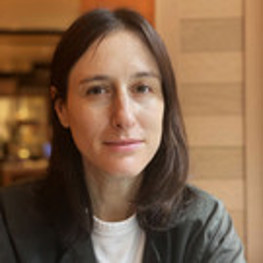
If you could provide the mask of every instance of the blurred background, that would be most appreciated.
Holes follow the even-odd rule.
[[[221,198],[230,212],[238,232],[244,242],[249,263],[263,263],[263,247],[260,239],[263,234],[263,173],[262,169],[263,143],[262,93],[263,87],[263,40],[262,31],[263,25],[262,4],[261,0],[108,0],[10,0],[0,2],[0,175],[0,185],[5,186],[43,178],[50,152],[50,130],[48,90],[49,82],[49,67],[54,48],[63,32],[72,21],[82,13],[95,7],[128,7],[138,10],[154,25],[163,38],[169,50],[176,73],[180,97],[188,135],[191,157],[190,182]]]

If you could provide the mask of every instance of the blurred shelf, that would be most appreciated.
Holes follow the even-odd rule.
[[[46,170],[48,165],[48,161],[45,159],[42,159],[34,161],[32,160],[18,161],[13,161],[3,162],[0,167],[1,186],[6,186],[8,185],[21,183],[29,181],[37,180],[43,178],[46,174]]]

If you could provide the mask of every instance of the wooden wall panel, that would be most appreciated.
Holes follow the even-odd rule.
[[[183,53],[180,57],[180,73],[181,83],[219,83],[223,83],[230,82],[239,83],[243,81],[243,54],[240,52],[212,52],[214,53],[206,52],[197,52],[195,53]]]
[[[204,52],[235,51],[243,49],[242,34],[242,19],[239,17],[231,17],[229,18],[218,18],[210,19],[206,18],[192,19],[182,19],[181,24],[182,35],[181,42],[182,52]]]
[[[246,189],[247,193],[247,241],[248,245],[247,247],[249,263],[263,263],[263,246],[262,242],[263,230],[263,148],[263,79],[262,75],[263,69],[263,36],[262,32],[263,22],[263,11],[262,0],[246,0],[245,3],[246,27],[246,36],[245,34],[246,48],[245,57],[246,63],[245,72],[246,80],[245,84],[246,110],[246,164],[246,179],[247,185]]]
[[[222,146],[218,147],[214,146],[211,147],[207,146],[202,147],[190,147],[190,154],[191,158],[190,169],[190,175],[195,179],[211,179],[215,178],[222,179],[238,179],[244,178],[244,160],[243,147],[226,147]]]
[[[241,179],[216,179],[206,180],[200,179],[196,180],[194,178],[191,182],[202,189],[204,189],[224,201],[226,207],[230,210],[239,211],[243,211],[244,207],[244,202],[245,198],[244,191],[244,181]]]
[[[243,86],[241,83],[204,83],[198,84],[181,84],[179,90],[182,107],[184,116],[218,116],[237,115],[241,115],[243,111],[243,96],[242,92]]]
[[[185,117],[185,122],[190,146],[228,146],[243,146],[243,124],[241,116],[230,116],[225,117],[219,116],[212,116],[206,117],[200,116],[188,117],[190,116]]]
[[[231,214],[237,230],[243,241],[246,245],[245,211],[245,172],[244,155],[245,151],[244,130],[244,33],[243,0],[231,0],[227,1],[215,0],[211,1],[205,0],[168,0],[164,2],[157,0],[158,10],[156,24],[162,36],[166,42],[176,71],[180,97],[189,140],[191,161],[190,182],[203,189],[213,194],[222,200]]]
[[[245,215],[243,211],[238,211],[232,210],[230,211],[231,215],[235,228],[244,244],[246,244],[247,235],[246,234],[244,225],[246,224]]]
[[[229,1],[215,0],[210,1],[208,0],[180,0],[180,10],[179,12],[182,17],[187,18],[198,18],[196,17],[205,18],[215,18],[221,17],[225,18],[233,16],[242,16],[243,12],[243,1],[239,0],[227,0]]]

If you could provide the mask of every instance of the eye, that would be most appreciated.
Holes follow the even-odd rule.
[[[86,92],[87,95],[97,95],[104,94],[109,92],[108,88],[105,86],[100,85],[96,85],[96,86],[89,87]]]
[[[152,91],[150,90],[152,90],[150,86],[143,84],[139,84],[141,85],[137,85],[135,88],[135,92],[140,93],[148,93]]]

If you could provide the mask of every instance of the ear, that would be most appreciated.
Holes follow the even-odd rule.
[[[57,91],[56,87],[52,86],[50,89],[50,94],[53,101],[54,99],[54,108],[59,120],[61,124],[64,128],[68,128],[69,127],[68,114],[67,108],[64,100],[61,98],[57,96]]]
[[[55,86],[51,86],[49,92],[50,90],[50,96],[52,101],[54,101],[57,97],[58,91],[56,87]]]

